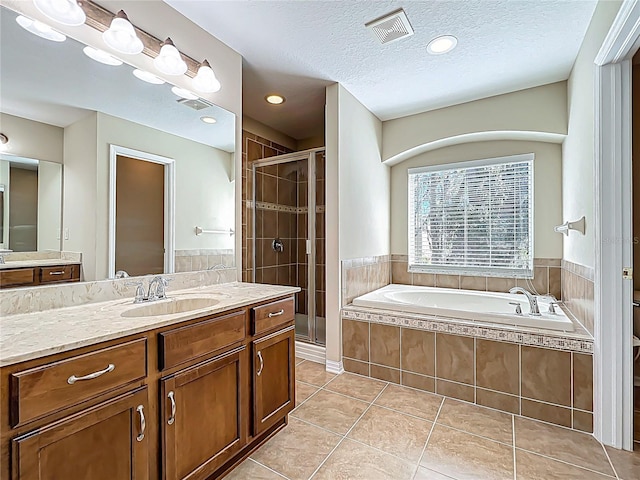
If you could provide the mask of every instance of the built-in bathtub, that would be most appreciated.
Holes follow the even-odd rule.
[[[559,306],[555,306],[555,313],[550,313],[548,309],[553,298],[538,296],[537,299],[541,316],[529,315],[530,307],[527,297],[522,294],[515,294],[405,285],[392,284],[353,299],[353,305],[363,307],[430,315],[510,325],[565,331],[574,331],[574,326],[572,321]],[[522,311],[520,315],[516,314],[514,302],[518,303]]]

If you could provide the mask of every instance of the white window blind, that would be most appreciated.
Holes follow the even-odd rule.
[[[409,272],[445,273],[515,277],[533,277],[533,154],[520,155],[438,166],[408,169],[409,209]]]

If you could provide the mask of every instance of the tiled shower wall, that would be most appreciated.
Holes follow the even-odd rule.
[[[564,260],[562,262],[563,271],[562,278],[562,298],[565,304],[589,332],[592,336],[594,332],[594,269]]]
[[[175,250],[175,273],[205,270],[215,268],[225,270],[235,270],[235,255],[233,249],[193,249],[189,250]]]
[[[427,331],[367,321],[359,321],[342,318],[343,365],[346,371],[368,376],[509,412],[588,432],[593,430],[593,357],[589,354],[551,349],[439,332]]]

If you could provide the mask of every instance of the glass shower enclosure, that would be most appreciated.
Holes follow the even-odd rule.
[[[253,282],[294,286],[300,287],[301,291],[296,294],[295,329],[298,340],[324,345],[325,339],[325,154],[324,147],[258,160],[253,163],[253,198],[251,206],[253,265]]]

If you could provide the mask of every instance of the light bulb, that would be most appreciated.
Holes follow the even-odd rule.
[[[19,15],[16,19],[16,22],[23,28],[31,33],[48,40],[58,42],[62,42],[66,40],[66,36],[65,35],[54,30],[50,27],[42,22]]]
[[[187,64],[182,58],[180,53],[173,43],[171,39],[167,38],[162,46],[159,54],[153,61],[155,67],[161,72],[167,75],[183,75],[187,70]]]
[[[133,75],[139,79],[148,83],[157,85],[161,85],[165,83],[164,80],[146,71],[138,69],[133,70]]]
[[[199,97],[191,92],[185,89],[176,86],[172,86],[171,90],[174,94],[182,98],[189,100],[197,100]]]
[[[75,26],[84,25],[87,16],[76,0],[33,0],[35,6],[41,13],[50,19],[62,24],[70,26]]]
[[[120,10],[113,19],[108,30],[103,33],[103,40],[112,49],[121,53],[131,55],[141,53],[144,47],[142,42],[138,37],[133,26],[129,21],[124,11]]]
[[[111,66],[119,66],[123,64],[122,61],[103,51],[89,46],[85,46],[83,51],[88,57],[100,63]]]
[[[198,69],[196,76],[192,80],[192,84],[195,90],[205,93],[211,93],[219,91],[221,87],[220,83],[207,60],[204,60]]]

